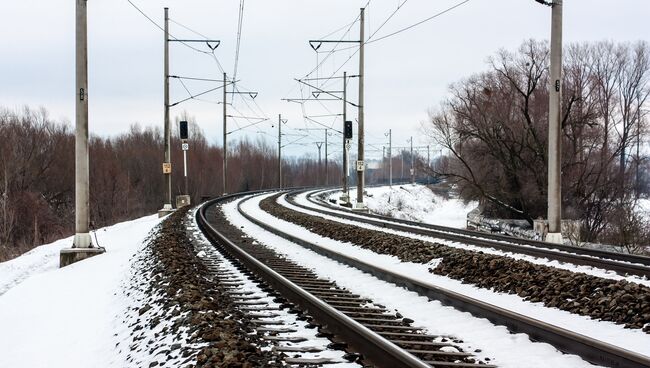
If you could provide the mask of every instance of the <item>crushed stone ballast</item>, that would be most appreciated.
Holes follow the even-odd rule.
[[[616,272],[621,275],[636,275],[650,280],[650,257],[558,244],[517,238],[504,235],[494,234],[423,223],[368,213],[358,212],[353,213],[344,207],[333,205],[322,198],[324,194],[330,191],[314,191],[308,192],[304,190],[291,193],[287,200],[294,206],[332,216],[354,221],[358,221],[394,230],[410,232],[416,234],[462,243],[470,244],[478,247],[491,248],[507,252],[522,254],[580,265],[595,267]],[[296,202],[293,197],[305,193],[309,206]]]

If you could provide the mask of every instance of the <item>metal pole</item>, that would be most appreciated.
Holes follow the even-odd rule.
[[[344,133],[343,136],[343,192],[346,197],[346,202],[349,202],[348,177],[349,171],[348,157],[349,153],[347,149],[347,140]],[[347,92],[347,72],[343,72],[343,131],[345,131],[345,123],[347,120],[347,102],[346,98]]]
[[[358,116],[358,122],[359,126],[358,131],[358,165],[364,163],[364,77],[364,49],[365,37],[364,33],[365,19],[365,9],[361,7],[360,20],[360,39],[359,62],[359,83]],[[363,202],[364,182],[364,171],[365,167],[357,167],[357,207],[364,208]]]
[[[87,54],[87,0],[76,0],[76,121],[75,144],[75,236],[73,242],[73,248],[93,248],[91,237],[89,233],[89,167],[88,144],[88,78],[87,67],[88,63]]]
[[[281,115],[280,113],[278,116],[278,183],[279,183],[277,188],[282,189],[282,170],[281,151],[281,126],[282,122]]]
[[[552,11],[550,77],[549,110],[548,185],[548,217],[549,227],[546,241],[558,243],[562,243],[561,226],[561,142],[560,137],[561,123],[560,119],[561,111],[561,82],[562,78],[561,74],[562,62],[562,0],[554,0],[552,7]]]
[[[329,185],[328,172],[328,131],[329,130],[325,129],[325,185],[327,186]]]
[[[164,8],[164,80],[164,147],[165,151],[164,156],[164,162],[169,165],[171,164],[171,140],[170,117],[169,88],[169,33],[168,29],[169,19],[169,8]],[[171,172],[164,173],[166,195],[163,210],[172,210],[172,177]]]
[[[226,78],[226,74],[224,71],[223,76],[223,137],[223,170],[222,175],[223,193],[227,195],[227,185],[226,187],[227,179],[227,118],[227,96],[226,87],[227,83]]]
[[[388,151],[389,161],[389,186],[392,187],[392,129],[389,129],[389,147]]]
[[[184,190],[186,195],[189,195],[188,177],[187,172],[187,151],[183,149],[184,172],[184,184],[185,190]]]

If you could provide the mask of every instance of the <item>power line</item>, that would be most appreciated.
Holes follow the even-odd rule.
[[[457,4],[444,10],[416,23],[389,34],[368,42],[366,42],[367,44],[377,42],[387,38],[398,34],[413,28],[424,23],[436,18],[457,8],[469,2],[471,0],[464,0]]]
[[[240,0],[239,16],[238,23],[237,37],[235,57],[233,79],[236,79],[238,70],[238,63],[240,51],[241,39],[242,28],[243,24],[244,4],[244,0]],[[233,98],[234,100],[234,95]]]

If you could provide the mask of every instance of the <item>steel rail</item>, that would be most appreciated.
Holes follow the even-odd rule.
[[[565,329],[458,293],[372,264],[363,260],[324,248],[316,244],[286,233],[270,225],[259,220],[242,210],[241,206],[248,198],[238,203],[238,211],[248,220],[268,231],[287,240],[300,245],[319,254],[356,268],[387,282],[400,286],[463,312],[467,312],[478,318],[485,318],[495,324],[505,326],[513,333],[527,333],[531,340],[548,343],[563,352],[577,355],[588,362],[609,367],[642,368],[650,367],[650,357],[639,354]]]
[[[362,354],[369,362],[378,367],[388,367],[430,368],[430,366],[391,342],[357,322],[301,288],[247,253],[228,239],[211,225],[206,216],[207,209],[230,199],[260,192],[248,192],[228,195],[206,202],[197,213],[197,223],[208,239],[212,241],[215,245],[219,244],[224,250],[237,259],[251,271],[294,303],[298,305],[326,327],[330,331],[344,339],[353,349]]]
[[[374,214],[361,214],[363,216],[401,223],[409,225],[423,227],[434,230],[461,234],[474,237],[480,237],[498,241],[502,241],[535,247],[549,249],[555,249],[567,252],[632,263],[636,263],[650,266],[650,257],[646,256],[622,253],[604,250],[561,244],[550,243],[531,239],[524,239],[508,235],[488,233],[470,230],[454,228],[440,225],[428,224],[402,219],[396,219],[391,217]],[[322,201],[322,205],[341,211],[348,211],[347,209],[341,208]],[[310,198],[317,193],[315,192],[308,195],[308,200],[315,202]],[[326,193],[326,191],[321,191],[318,195]],[[332,191],[332,189],[328,189],[327,191]]]
[[[596,252],[592,249],[558,245],[556,250],[552,249],[556,244],[534,241],[527,242],[526,240],[507,236],[496,236],[492,234],[428,224],[365,213],[346,214],[347,210],[336,207],[325,202],[317,202],[308,194],[307,198],[311,203],[329,210],[310,207],[297,203],[292,197],[298,193],[292,193],[292,196],[287,196],[287,201],[294,206],[307,210],[347,220],[365,223],[384,228],[401,231],[487,248],[492,248],[507,252],[529,255],[579,265],[595,267],[614,271],[621,275],[635,275],[650,278],[650,267],[645,264],[650,264],[650,257],[636,256],[603,251]],[[613,255],[625,260],[617,260],[610,258],[601,258],[597,255]],[[638,263],[628,263],[630,259],[634,259]],[[540,248],[537,244],[541,244],[545,247]]]

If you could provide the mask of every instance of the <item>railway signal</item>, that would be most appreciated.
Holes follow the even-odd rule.
[[[188,133],[188,121],[180,121],[179,126],[179,130],[181,142],[181,148],[183,152],[184,178],[184,195],[180,195],[176,197],[176,202],[177,208],[189,205],[191,203],[191,199],[189,193],[188,177],[187,164],[187,151],[189,150]]]

